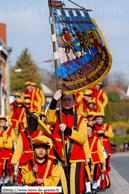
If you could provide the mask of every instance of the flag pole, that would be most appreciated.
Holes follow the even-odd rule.
[[[86,9],[83,7],[70,0],[68,0],[68,1],[81,8],[82,9],[84,9],[86,11],[94,11],[90,9]]]
[[[65,141],[64,136],[64,132],[61,132],[62,136],[62,140],[64,153],[64,158],[65,160],[64,165],[67,166],[67,161],[66,152]],[[60,100],[59,98],[59,109],[60,117],[61,125],[63,123],[62,112],[61,98]],[[49,12],[51,18],[52,16],[51,1],[52,0],[48,0]],[[54,59],[55,69],[55,70],[58,69],[57,63],[57,59]],[[51,33],[54,34],[54,26],[55,25],[51,24]],[[53,51],[56,52],[56,46],[55,42],[51,43],[53,44]],[[59,84],[59,79],[57,75],[56,80],[57,87]]]

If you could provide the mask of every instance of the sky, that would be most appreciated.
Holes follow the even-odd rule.
[[[53,63],[39,63],[46,60],[53,59],[53,54],[51,38],[50,39],[51,30],[48,18],[49,17],[48,0],[12,0],[1,1],[0,12],[0,23],[3,23],[7,24],[7,45],[12,47],[12,52],[10,56],[10,65],[15,65],[18,58],[21,54],[22,50],[28,48],[30,52],[35,63],[37,63],[39,68],[44,68],[50,71],[52,67]],[[96,20],[96,21],[104,36],[107,43],[113,59],[112,67],[109,73],[119,72],[123,73],[128,80],[129,78],[128,74],[129,70],[129,59],[128,55],[129,35],[129,9],[128,11],[129,4],[129,0],[72,0],[76,3],[88,9],[94,10],[88,14]],[[66,5],[65,7],[77,7],[71,3],[67,0],[63,0]]]

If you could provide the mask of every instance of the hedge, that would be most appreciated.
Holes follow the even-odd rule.
[[[118,146],[122,145],[120,144],[124,145],[124,141],[127,140],[129,141],[129,135],[125,136],[115,136],[110,140],[113,141],[115,144],[116,142],[117,147]]]

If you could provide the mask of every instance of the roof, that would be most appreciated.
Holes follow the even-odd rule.
[[[121,88],[117,87],[119,86],[114,84],[110,84],[109,83],[108,88],[112,89],[110,90],[113,91],[117,92],[121,99],[126,98],[127,98],[127,92],[126,92]]]
[[[43,83],[42,82],[41,86],[44,94],[52,94],[53,96],[54,92],[52,90]]]

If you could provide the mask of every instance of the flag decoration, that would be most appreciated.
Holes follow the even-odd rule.
[[[54,24],[55,32],[52,36],[52,41],[57,41],[58,51],[53,53],[55,59],[60,59],[61,67],[60,69],[55,70],[56,76],[62,76],[63,82],[58,87],[66,94],[70,94],[79,92],[93,86],[103,79],[108,73],[111,67],[112,62],[112,58],[110,52],[103,36],[94,19],[90,17],[87,11],[83,10],[62,9],[52,8],[52,12],[53,16],[49,21]]]

